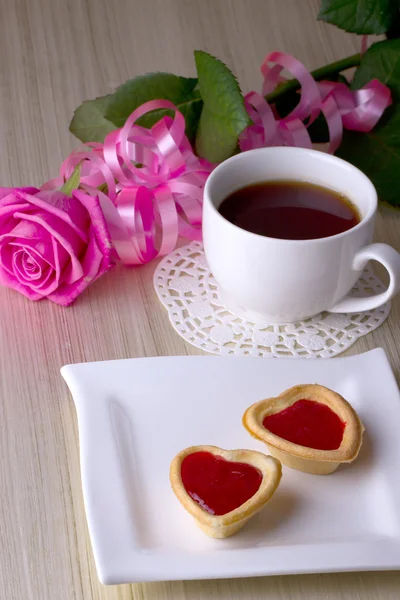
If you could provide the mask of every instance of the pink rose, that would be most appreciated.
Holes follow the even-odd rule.
[[[90,196],[81,191],[74,191],[72,198],[59,191],[45,191],[32,188],[0,188],[0,283],[22,293],[32,300],[47,298],[59,304],[66,306],[72,303],[92,282],[103,274],[112,264],[111,256],[112,248],[110,237],[99,202],[98,198]]]

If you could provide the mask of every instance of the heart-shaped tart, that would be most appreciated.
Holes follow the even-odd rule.
[[[243,417],[243,424],[252,436],[267,444],[272,455],[279,459],[282,463],[292,468],[309,473],[322,475],[331,473],[336,470],[340,463],[351,462],[357,458],[361,445],[364,428],[356,412],[344,398],[332,390],[316,384],[311,385],[299,385],[287,390],[277,397],[263,400],[254,404],[247,409]]]
[[[202,445],[187,448],[178,453],[171,463],[170,472],[170,479],[173,491],[183,506],[195,519],[200,528],[212,538],[225,538],[239,531],[252,516],[261,510],[274,493],[280,482],[282,469],[280,462],[271,456],[267,456],[259,452],[248,450],[224,450],[215,446]]]

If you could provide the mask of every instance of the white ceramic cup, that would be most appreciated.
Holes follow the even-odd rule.
[[[214,170],[207,180],[204,195],[203,220],[203,234],[205,254],[212,272],[219,285],[228,308],[243,316],[275,322],[292,322],[313,316],[325,310],[332,312],[360,312],[378,307],[386,302],[398,292],[400,284],[400,254],[387,244],[372,244],[377,203],[377,192],[370,180],[359,170],[347,162],[323,152],[293,147],[268,147],[239,154],[225,161]],[[306,181],[332,189],[344,195],[357,207],[361,217],[361,222],[348,231],[329,237],[310,240],[287,240],[271,238],[248,232],[229,222],[218,211],[221,202],[234,191],[243,187],[268,180]],[[367,298],[356,298],[347,296],[369,260],[375,260],[383,264],[389,273],[390,281],[386,291]]]

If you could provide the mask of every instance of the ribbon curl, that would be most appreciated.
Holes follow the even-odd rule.
[[[279,146],[284,145],[311,148],[312,144],[308,128],[321,113],[325,116],[329,134],[328,152],[333,153],[339,146],[342,140],[343,128],[363,132],[370,132],[377,123],[385,110],[391,103],[391,94],[389,88],[375,79],[356,91],[351,91],[344,83],[325,81],[317,83],[302,63],[290,55],[279,52],[272,52],[266,57],[260,69],[264,77],[262,95],[253,91],[245,95],[245,107],[253,123],[238,137],[241,151],[268,146]],[[299,104],[285,117],[281,119],[277,114],[275,107],[268,104],[264,96],[272,92],[278,85],[287,80],[280,75],[283,69],[289,71],[300,84]]]
[[[167,254],[175,248],[180,235],[191,240],[201,240],[202,201],[204,185],[214,166],[194,154],[185,132],[185,118],[168,100],[154,100],[141,105],[131,114],[122,128],[108,134],[103,144],[94,142],[85,144],[84,148],[74,151],[61,165],[59,177],[46,183],[41,189],[53,189],[61,186],[70,177],[77,165],[80,165],[80,185],[88,194],[98,196],[116,253],[126,265],[144,264],[156,257]],[[253,91],[245,96],[245,106],[253,123],[239,136],[239,146],[242,151],[260,147],[285,145],[311,148],[312,144],[308,128],[321,113],[325,116],[329,132],[328,151],[333,153],[342,141],[343,128],[366,132],[373,128],[391,101],[389,89],[377,80],[372,81],[359,90],[352,92],[345,84],[326,81],[317,83],[299,60],[280,52],[273,52],[266,57],[261,67],[264,79],[262,95]],[[280,119],[274,106],[269,104],[264,97],[286,80],[280,75],[284,68],[300,82],[299,104],[285,117]],[[167,108],[175,117],[164,116],[150,129],[137,125],[137,120],[148,112]]]
[[[131,114],[122,128],[108,134],[103,144],[88,142],[83,150],[74,151],[61,165],[59,177],[46,184],[47,188],[56,187],[69,178],[77,164],[81,165],[80,185],[87,193],[98,196],[109,228],[115,249],[120,259],[127,265],[144,264],[156,257],[167,254],[175,248],[179,235],[193,241],[201,239],[202,201],[204,184],[213,166],[196,156],[185,133],[185,119],[172,103],[166,100],[154,100],[143,104]],[[150,129],[137,125],[136,121],[146,113],[162,109],[174,110],[174,117],[164,116]]]

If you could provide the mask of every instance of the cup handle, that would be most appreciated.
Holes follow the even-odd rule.
[[[400,289],[400,254],[393,248],[386,244],[380,243],[376,243],[367,246],[358,251],[354,257],[352,267],[354,270],[361,271],[369,260],[375,260],[381,263],[388,271],[390,278],[389,284],[387,290],[383,292],[373,296],[362,298],[347,296],[332,307],[328,308],[328,312],[345,313],[368,311],[378,307],[390,300]]]

